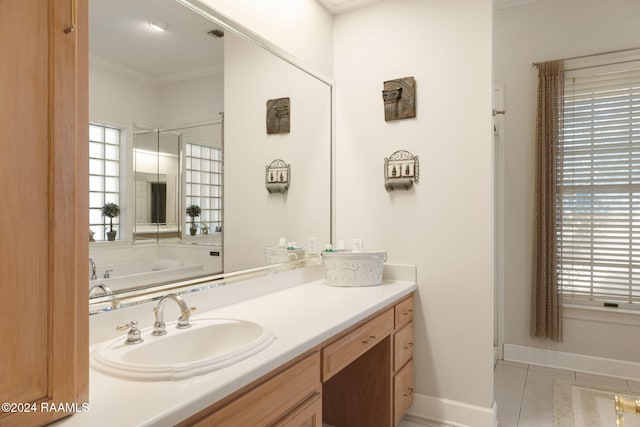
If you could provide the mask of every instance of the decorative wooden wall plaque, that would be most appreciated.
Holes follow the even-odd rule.
[[[384,103],[385,121],[389,121],[416,117],[415,108],[415,81],[414,77],[405,77],[384,82],[382,94]]]
[[[267,111],[266,118],[267,134],[290,133],[290,98],[284,98],[272,99],[267,101]]]

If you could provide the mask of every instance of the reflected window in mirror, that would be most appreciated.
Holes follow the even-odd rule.
[[[107,203],[114,203],[120,206],[120,169],[120,153],[122,138],[120,129],[93,123],[89,127],[89,217],[90,229],[93,233],[93,239],[97,241],[107,240],[107,232],[110,228],[110,218],[102,215],[102,207]],[[114,217],[112,221],[114,230],[118,231],[117,237],[119,240],[122,233],[119,217]]]
[[[186,156],[185,179],[185,186],[186,206],[197,205],[201,208],[200,217],[196,220],[199,225],[198,234],[205,234],[222,231],[222,186],[223,182],[222,149],[186,142],[185,147]],[[190,222],[191,218],[186,215],[186,223]]]

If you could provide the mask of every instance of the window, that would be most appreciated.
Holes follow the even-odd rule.
[[[107,240],[106,234],[110,226],[110,218],[102,216],[101,210],[104,203],[115,203],[120,205],[120,130],[115,128],[90,123],[89,130],[89,224],[96,241]],[[120,222],[117,216],[113,221],[113,227],[117,232]]]
[[[186,206],[193,204],[200,206],[201,212],[199,220],[202,227],[206,226],[210,232],[221,231],[222,225],[222,149],[191,143],[185,143],[186,153],[185,184]],[[190,223],[190,218],[185,216],[186,222]]]
[[[565,301],[601,305],[605,302],[627,308],[637,308],[640,304],[640,62],[620,61],[616,64],[584,67],[566,71],[565,82],[563,129],[561,137],[562,154],[559,162],[558,249],[558,279]]]

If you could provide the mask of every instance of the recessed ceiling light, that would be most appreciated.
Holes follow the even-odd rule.
[[[167,31],[169,29],[169,25],[163,22],[157,21],[154,22],[150,21],[148,23],[149,27],[153,29],[154,31],[161,32]]]

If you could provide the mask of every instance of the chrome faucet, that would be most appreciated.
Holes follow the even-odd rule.
[[[90,280],[97,280],[96,265],[92,258],[89,258],[89,260],[91,268],[91,275]]]
[[[166,335],[166,324],[164,323],[163,316],[164,306],[169,299],[174,300],[179,305],[181,312],[176,328],[182,329],[190,327],[189,319],[192,311],[196,309],[195,307],[188,307],[185,301],[178,294],[172,293],[161,298],[156,306],[153,310],[155,315],[155,319],[154,328],[151,335],[158,336]]]
[[[91,287],[88,294],[89,298],[90,298],[95,291],[100,291],[100,290],[106,295],[111,295],[112,305],[113,308],[117,308],[118,304],[115,295],[114,295],[112,290],[106,285],[102,284],[98,284]]]
[[[104,294],[109,295],[113,295],[113,293],[111,289],[107,286],[103,284],[99,284],[91,287],[89,291],[89,295],[90,297],[92,293],[97,290],[102,290]]]

